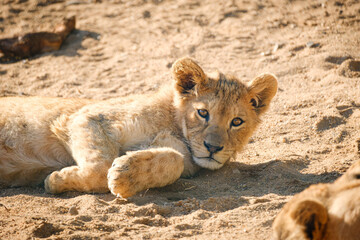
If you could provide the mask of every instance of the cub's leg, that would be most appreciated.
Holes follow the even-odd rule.
[[[158,134],[151,144],[151,148],[144,150],[129,152],[125,155],[115,159],[113,164],[108,173],[108,185],[111,192],[116,195],[119,195],[126,198],[132,196],[138,192],[149,188],[160,187],[173,183],[182,175],[190,176],[194,174],[198,171],[199,167],[192,162],[190,153],[183,141],[176,137],[169,131],[163,131]]]
[[[61,169],[63,170],[53,172],[49,175],[47,177],[44,182],[46,192],[56,194],[68,191],[91,192],[99,193],[108,191],[107,184],[106,174],[111,164],[99,164],[85,167],[75,166],[68,167]]]
[[[111,192],[115,195],[119,195],[126,198],[131,196],[140,191],[150,188],[166,186],[176,181],[180,176],[184,168],[184,164],[183,155],[171,148],[166,148],[155,148],[144,150],[129,152],[125,155],[115,159],[113,164],[108,173],[108,186]]]
[[[110,132],[109,125],[102,124],[105,120],[101,114],[99,117],[93,116],[89,116],[79,113],[69,124],[68,130],[69,134],[69,148],[77,166],[66,167],[59,171],[56,171],[50,174],[45,180],[45,188],[47,192],[54,193],[59,193],[67,191],[94,192],[104,192],[108,191],[107,182],[107,172],[111,165],[113,160],[118,156],[119,146],[116,145],[116,141],[108,136],[105,132]]]

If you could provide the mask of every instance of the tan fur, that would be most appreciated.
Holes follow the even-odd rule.
[[[18,97],[0,98],[0,183],[12,186],[18,186],[40,184],[45,178],[45,190],[51,193],[58,193],[66,191],[103,192],[110,190],[113,194],[129,197],[144,189],[164,186],[172,183],[180,177],[191,177],[201,168],[218,169],[243,148],[260,121],[259,117],[268,107],[277,90],[277,80],[272,74],[259,75],[248,86],[233,78],[219,73],[216,77],[208,77],[192,59],[184,58],[174,63],[172,71],[175,82],[174,86],[166,88],[156,94],[137,96],[100,101],[76,99],[66,99],[35,97],[28,98]],[[243,122],[240,126],[230,125],[234,118],[241,118]],[[208,118],[200,117],[199,109],[208,113]],[[235,123],[242,122],[238,119]]]
[[[355,240],[359,239],[360,231],[360,159],[341,177],[332,184],[319,184],[311,186],[296,196],[288,203],[284,207],[273,223],[274,236],[273,237],[274,240],[306,240],[310,239],[317,240]]]

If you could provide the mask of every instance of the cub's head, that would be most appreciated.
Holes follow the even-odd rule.
[[[175,102],[178,109],[177,115],[178,121],[182,129],[195,163],[202,167],[210,169],[218,169],[238,152],[242,149],[257,126],[260,122],[260,115],[264,113],[268,108],[271,100],[277,92],[277,81],[274,75],[268,74],[263,74],[257,77],[248,84],[243,83],[234,77],[228,76],[218,73],[214,76],[207,76],[198,64],[189,58],[182,58],[175,62],[172,68],[176,91]]]

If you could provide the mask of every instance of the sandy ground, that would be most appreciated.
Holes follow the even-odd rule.
[[[55,196],[44,193],[44,188],[24,188],[0,189],[0,239],[33,239],[37,238],[62,239],[269,239],[271,235],[271,223],[283,205],[295,194],[314,183],[334,181],[357,159],[356,141],[360,136],[360,3],[356,0],[343,1],[249,0],[220,1],[212,0],[128,0],[98,1],[76,0],[2,0],[0,11],[0,38],[33,31],[49,30],[65,16],[77,15],[77,28],[67,39],[60,50],[13,63],[0,59],[0,96],[33,95],[104,99],[154,91],[171,80],[169,67],[177,58],[187,55],[196,59],[207,72],[217,69],[223,72],[232,73],[247,82],[261,72],[272,72],[279,77],[279,90],[268,113],[263,118],[263,123],[244,150],[237,158],[218,171],[201,171],[199,176],[193,179],[181,179],[172,185],[161,189],[151,189],[125,201],[108,194],[67,193]]]

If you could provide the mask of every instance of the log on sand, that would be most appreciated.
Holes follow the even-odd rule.
[[[68,18],[64,18],[62,22],[57,25],[52,32],[42,32],[28,33],[24,35],[16,37],[10,38],[0,39],[0,52],[6,57],[24,58],[33,56],[40,53],[48,52],[58,50],[66,37],[68,36],[71,31],[75,29],[75,16]]]

